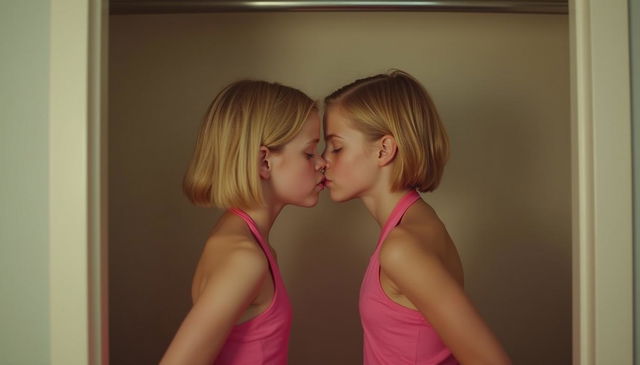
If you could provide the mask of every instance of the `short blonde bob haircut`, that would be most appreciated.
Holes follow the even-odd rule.
[[[273,152],[278,152],[302,130],[303,126],[311,111],[315,106],[315,102],[302,92],[296,89],[278,84],[264,81],[243,80],[228,85],[212,101],[198,135],[194,153],[183,181],[183,190],[192,203],[201,206],[228,208],[251,208],[264,204],[259,173],[260,146],[264,146]]]
[[[449,155],[449,139],[432,100],[425,88],[415,79],[404,71],[393,70],[388,73],[357,80],[337,90],[325,99],[326,107],[338,106],[356,129],[365,134],[370,141],[375,141],[386,135],[391,135],[396,139],[397,151],[392,172],[392,190],[416,189],[421,192],[433,191],[438,187]]]

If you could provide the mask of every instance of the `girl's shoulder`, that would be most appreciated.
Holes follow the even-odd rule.
[[[431,214],[428,209],[425,214],[413,212],[390,232],[381,248],[379,258],[382,269],[389,275],[399,277],[406,274],[407,281],[417,273],[436,276],[446,272],[457,280],[462,285],[464,281],[462,266],[457,249],[444,224],[431,208]]]
[[[214,281],[241,280],[241,278],[254,278],[261,281],[269,271],[269,264],[263,252],[256,242],[245,236],[234,234],[214,234],[209,237],[206,243],[196,268],[192,285],[192,296],[195,302],[208,282]]]
[[[435,228],[427,229],[417,229],[409,227],[398,226],[392,230],[386,238],[380,250],[380,260],[382,264],[391,261],[404,261],[407,257],[419,255],[420,256],[429,255],[439,256],[442,245],[446,242],[439,229]]]
[[[408,256],[417,257],[425,257],[442,258],[448,250],[449,246],[453,244],[443,223],[431,208],[427,206],[427,209],[422,209],[412,212],[413,214],[404,217],[400,224],[391,231],[386,238],[380,252],[380,261],[382,265],[391,261],[405,261]]]
[[[210,233],[203,247],[200,259],[198,263],[197,271],[202,274],[207,275],[218,271],[229,265],[252,266],[263,271],[268,271],[268,262],[259,244],[252,235],[250,231],[244,226],[224,223],[218,224]]]
[[[203,250],[201,260],[209,265],[218,265],[229,260],[248,260],[266,263],[266,258],[262,250],[257,242],[253,238],[241,233],[235,232],[214,232],[208,237]]]

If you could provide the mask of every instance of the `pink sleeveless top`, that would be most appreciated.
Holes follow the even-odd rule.
[[[379,278],[380,265],[379,256],[381,246],[391,230],[397,226],[406,211],[421,196],[415,191],[409,191],[395,206],[383,227],[375,250],[372,255],[361,286],[359,304],[360,315],[364,333],[364,365],[453,365],[458,363],[436,332],[419,311],[408,308],[397,303],[390,299],[383,290]]]
[[[276,261],[272,255],[268,245],[261,235],[253,219],[247,214],[241,210],[233,208],[229,211],[237,215],[245,221],[262,249],[267,259],[274,284],[274,294],[270,306],[263,312],[250,320],[234,326],[214,363],[216,365],[282,365],[287,364],[288,350],[288,345],[292,316],[292,308]]]

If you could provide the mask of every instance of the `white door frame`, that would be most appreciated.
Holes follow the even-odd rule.
[[[633,364],[633,276],[631,126],[628,7],[627,0],[572,0],[570,4],[572,119],[572,171],[573,273],[573,348],[574,364],[588,365],[601,364]]]
[[[633,357],[633,297],[630,85],[627,0],[570,0],[572,118],[571,122],[573,258],[573,363],[583,365],[608,364],[631,364]],[[106,57],[108,30],[108,0],[51,0],[50,99],[50,331],[52,364],[108,364],[107,203],[107,176]]]
[[[50,0],[49,151],[49,221],[50,357],[52,365],[83,364],[108,364],[108,347],[107,220],[107,133],[106,101],[107,89],[108,0]]]

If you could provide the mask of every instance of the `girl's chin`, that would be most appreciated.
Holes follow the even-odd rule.
[[[303,200],[299,203],[294,205],[296,205],[304,207],[312,207],[316,206],[319,201],[319,191],[313,191],[307,198]]]
[[[358,197],[359,196],[345,194],[334,188],[328,188],[329,190],[331,200],[335,202],[346,202]]]
[[[338,192],[333,189],[330,189],[330,197],[332,201],[337,202],[341,202],[347,200],[342,196],[338,193]]]
[[[301,206],[306,207],[312,207],[316,206],[319,200],[316,194],[316,197],[312,199],[310,199],[303,204],[300,204]]]

